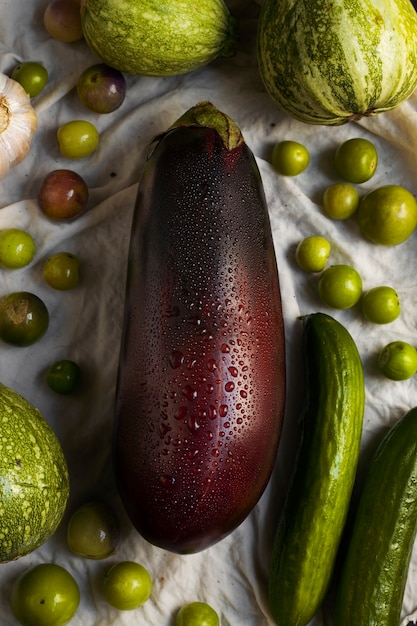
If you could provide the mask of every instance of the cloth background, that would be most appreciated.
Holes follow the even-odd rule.
[[[320,310],[331,314],[348,327],[359,348],[365,368],[367,393],[361,458],[358,473],[359,483],[374,447],[388,427],[417,402],[416,378],[398,383],[380,378],[375,367],[376,352],[394,338],[416,343],[416,234],[399,247],[383,248],[363,239],[354,220],[336,223],[325,216],[320,202],[325,187],[337,180],[331,163],[337,145],[352,137],[367,137],[376,144],[381,159],[373,180],[359,186],[361,193],[386,183],[401,184],[417,195],[417,93],[395,111],[340,127],[315,127],[296,122],[278,110],[263,88],[256,61],[256,33],[259,5],[251,0],[234,0],[228,4],[240,23],[240,45],[235,58],[216,60],[206,67],[183,76],[161,78],[127,76],[127,98],[118,112],[100,116],[82,107],[73,89],[82,71],[98,61],[83,41],[68,45],[49,38],[41,22],[47,0],[0,0],[0,71],[9,74],[20,61],[40,61],[50,72],[46,88],[33,102],[40,120],[29,156],[0,182],[0,228],[17,227],[29,230],[37,242],[37,256],[27,268],[13,271],[0,270],[0,293],[24,289],[38,294],[48,306],[51,322],[46,336],[27,349],[0,345],[0,381],[16,390],[40,409],[62,442],[71,473],[71,496],[67,515],[55,536],[32,554],[0,567],[0,624],[6,626],[16,624],[8,604],[11,587],[19,573],[36,563],[54,561],[69,569],[81,587],[81,604],[71,626],[133,625],[172,626],[177,608],[193,600],[207,601],[220,613],[222,626],[272,626],[266,595],[267,574],[273,531],[294,458],[297,441],[296,423],[303,404],[303,375],[300,353],[301,328],[297,316]],[[120,341],[128,244],[134,201],[149,142],[195,103],[206,98],[236,121],[257,159],[266,192],[278,261],[286,329],[288,389],[285,423],[274,474],[262,498],[245,522],[225,540],[200,554],[176,556],[144,542],[126,518],[114,486],[110,462],[114,394]],[[362,275],[365,290],[382,283],[397,288],[403,308],[400,318],[388,326],[376,327],[364,320],[357,309],[341,312],[327,309],[317,298],[317,277],[299,271],[294,260],[295,247],[301,238],[313,234],[326,236],[333,246],[329,263],[352,263]],[[116,555],[105,561],[91,561],[72,556],[65,544],[65,521],[77,505],[99,496],[114,506],[122,525],[122,540]],[[90,188],[89,210],[75,222],[60,224],[47,220],[39,211],[36,199],[42,179],[49,171],[61,167],[73,169],[82,175]],[[153,579],[152,597],[142,608],[132,612],[119,612],[107,606],[100,594],[99,579],[112,562],[133,558],[147,567]],[[93,121],[101,134],[100,148],[88,159],[73,162],[60,157],[56,141],[56,128],[72,119]],[[69,292],[55,292],[42,280],[42,265],[48,255],[64,250],[80,256],[81,280],[79,287]],[[295,139],[307,145],[311,155],[310,167],[296,179],[279,176],[268,163],[272,145],[282,139]],[[60,358],[76,359],[85,373],[83,390],[74,397],[59,397],[47,388],[44,375],[50,364]],[[409,573],[402,618],[417,608],[417,549]],[[313,623],[317,626],[328,623],[321,612]]]

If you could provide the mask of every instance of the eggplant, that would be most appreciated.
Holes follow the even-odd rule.
[[[124,320],[115,405],[113,464],[117,486],[128,515],[136,529],[148,542],[177,554],[198,553],[224,538],[246,518],[261,496],[271,476],[281,432],[285,402],[285,355],[284,328],[278,272],[265,194],[256,161],[235,122],[208,102],[200,102],[157,138],[143,170],[134,209],[129,252]]]

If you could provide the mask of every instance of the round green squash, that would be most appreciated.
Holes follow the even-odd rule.
[[[206,65],[215,58],[221,56],[231,56],[235,53],[237,44],[236,21],[222,0],[140,0],[81,0],[81,18],[84,37],[90,48],[107,64],[120,71],[137,75],[162,76],[184,74]]]
[[[28,554],[40,546],[55,532],[65,512],[69,494],[69,478],[66,460],[61,446],[55,434],[39,411],[15,391],[0,383],[0,563],[4,563]]]
[[[258,61],[260,73],[266,89],[279,108],[297,119],[310,124],[337,125],[393,109],[410,97],[417,85],[417,15],[410,0],[265,0],[262,6],[258,28]]]

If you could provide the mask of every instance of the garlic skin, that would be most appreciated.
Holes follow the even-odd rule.
[[[10,168],[21,162],[25,157],[29,151],[32,138],[38,126],[38,120],[36,112],[30,103],[30,98],[21,85],[16,81],[4,74],[0,74],[0,178],[3,178]]]

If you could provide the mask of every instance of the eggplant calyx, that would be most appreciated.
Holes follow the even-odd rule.
[[[189,127],[194,126],[214,129],[218,134],[227,150],[231,151],[238,147],[245,142],[240,129],[236,123],[227,115],[219,110],[211,103],[207,101],[201,101],[184,113],[168,130],[168,131],[178,127]]]

